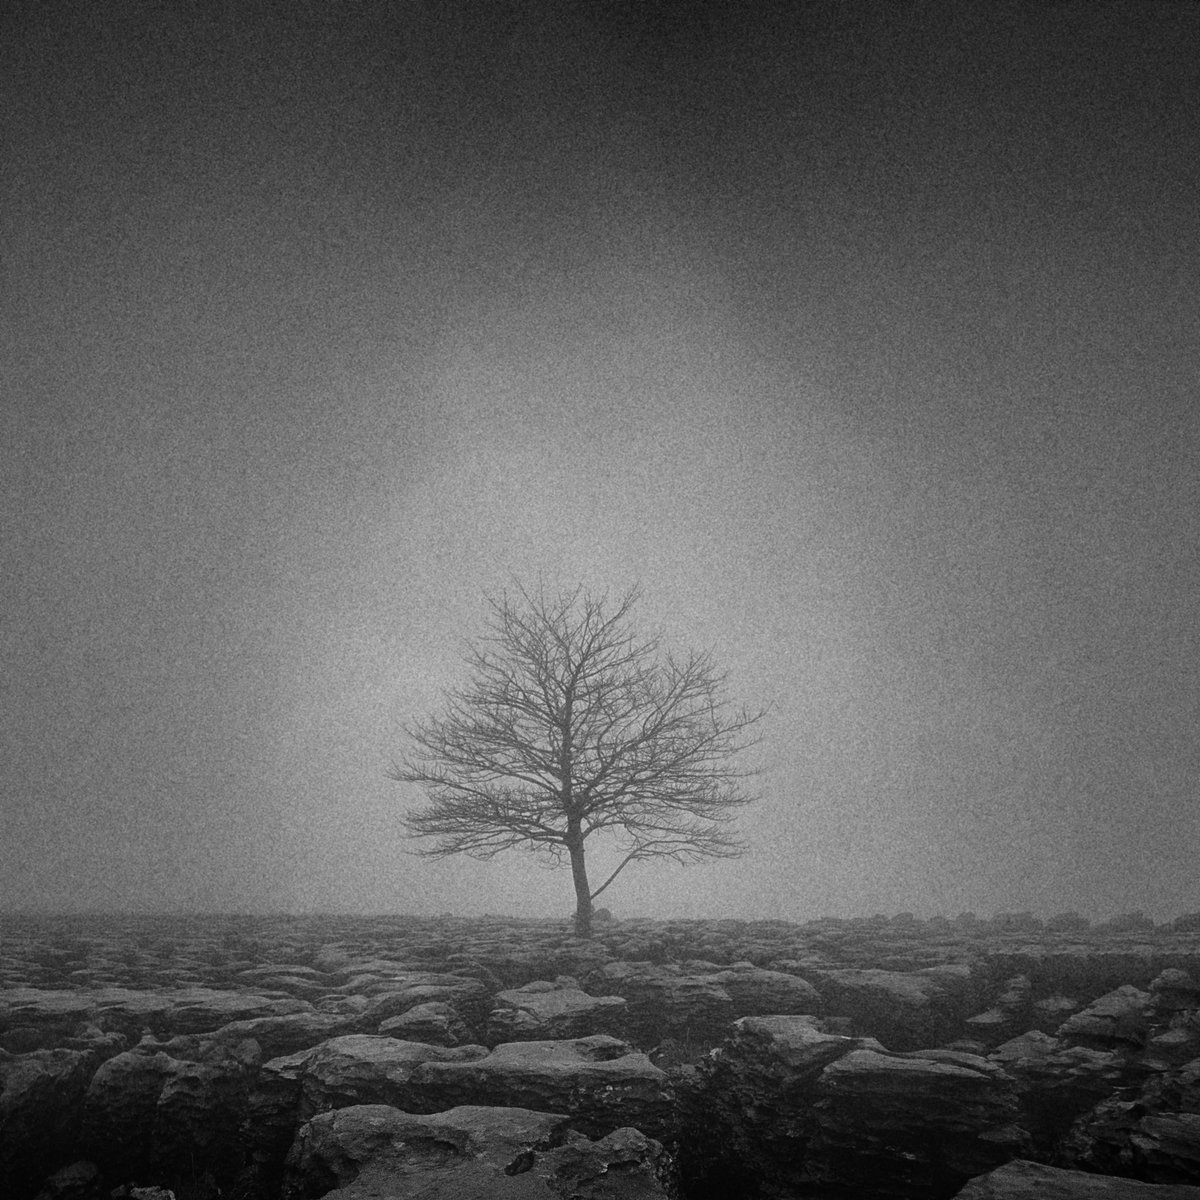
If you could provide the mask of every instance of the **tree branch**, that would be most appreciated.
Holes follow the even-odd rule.
[[[590,899],[605,891],[631,861],[659,857],[681,862],[740,853],[740,845],[724,831],[734,812],[756,798],[743,787],[757,772],[738,763],[742,755],[759,744],[756,728],[764,712],[727,708],[724,680],[708,653],[662,654],[659,635],[637,635],[628,619],[640,595],[635,587],[613,601],[585,593],[581,587],[553,595],[518,584],[490,601],[491,624],[485,637],[468,645],[469,684],[449,695],[443,713],[405,729],[412,749],[389,772],[390,778],[424,789],[427,803],[401,819],[411,837],[436,839],[425,853],[439,858],[461,852],[485,858],[519,845],[562,856],[571,830],[570,856],[579,861],[581,840],[608,829],[631,841],[623,859]]]

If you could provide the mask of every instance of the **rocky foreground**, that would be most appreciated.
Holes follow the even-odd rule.
[[[626,921],[603,924],[593,941],[575,940],[565,924],[485,918],[0,918],[0,1196],[20,1200],[98,1200],[170,1188],[179,1200],[304,1200],[379,1197],[796,1198],[1200,1198],[1200,921],[1087,928],[1084,922],[862,920],[809,922]]]

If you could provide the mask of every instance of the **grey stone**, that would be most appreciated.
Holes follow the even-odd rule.
[[[419,1095],[420,1111],[429,1112],[465,1104],[520,1107],[571,1114],[574,1127],[591,1136],[601,1136],[629,1124],[653,1137],[670,1138],[675,1125],[674,1094],[668,1076],[627,1043],[603,1034],[574,1040],[503,1043],[486,1056],[469,1061],[427,1061],[415,1070],[409,1087]]]
[[[1026,1160],[1018,1159],[970,1180],[955,1196],[955,1200],[1200,1200],[1200,1186],[1160,1186],[1119,1177],[1064,1169]]]
[[[505,1042],[574,1039],[599,1033],[620,1036],[627,1023],[627,1000],[618,996],[590,996],[575,986],[537,981],[520,988],[500,992],[493,1000],[493,1007],[488,1019],[486,1039],[490,1045]]]
[[[300,1130],[289,1155],[283,1190],[283,1200],[313,1200],[334,1190],[340,1200],[362,1200],[382,1196],[454,1200],[522,1200],[555,1196],[572,1200],[647,1200],[668,1196],[674,1166],[662,1146],[633,1129],[622,1128],[595,1142],[569,1129],[566,1116],[518,1108],[463,1106],[431,1115],[413,1115],[380,1106],[362,1106],[316,1116]]]

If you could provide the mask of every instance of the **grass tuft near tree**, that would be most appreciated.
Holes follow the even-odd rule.
[[[726,681],[707,652],[679,656],[663,649],[660,636],[640,634],[629,620],[640,594],[635,587],[614,600],[577,588],[551,595],[519,586],[492,599],[488,634],[467,648],[471,682],[449,694],[444,711],[405,730],[411,748],[389,771],[390,778],[423,788],[427,802],[402,819],[410,836],[434,841],[420,853],[436,858],[464,854],[486,859],[511,848],[534,849],[570,865],[576,897],[576,934],[591,937],[593,902],[631,862],[657,858],[685,863],[705,858],[738,856],[744,849],[728,828],[736,811],[756,799],[743,786],[754,773],[738,757],[759,742],[755,728],[765,713],[731,707],[724,694]],[[586,865],[590,839],[613,837],[622,857],[615,869],[593,890]]]

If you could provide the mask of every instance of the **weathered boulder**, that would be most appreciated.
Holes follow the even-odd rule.
[[[231,1022],[216,1029],[210,1037],[224,1044],[232,1045],[252,1039],[259,1046],[263,1059],[269,1059],[289,1055],[317,1045],[351,1029],[356,1024],[353,1016],[311,1011],[306,1011],[283,1015],[262,1017]]]
[[[0,1056],[0,1196],[28,1196],[55,1166],[70,1162],[75,1156],[87,1086],[97,1063],[91,1054],[79,1050],[51,1049],[14,1056]]]
[[[505,937],[482,936],[466,952],[449,956],[445,961],[457,972],[481,979],[493,992],[521,986],[529,982],[567,975],[581,979],[602,968],[612,957],[602,942],[578,939],[561,927],[553,930],[547,929],[536,935],[510,927]]]
[[[1123,1092],[1111,1095],[1080,1117],[1060,1142],[1058,1160],[1065,1165],[1103,1173],[1119,1174],[1157,1183],[1200,1183],[1200,1058],[1180,1070],[1153,1075],[1134,1098]]]
[[[135,1048],[141,1053],[152,1053],[160,1050],[173,1059],[199,1063],[226,1064],[232,1061],[240,1066],[257,1068],[262,1062],[262,1050],[258,1043],[252,1039],[231,1037],[223,1039],[214,1034],[182,1034],[160,1041],[147,1034]]]
[[[487,1055],[485,1047],[475,1045],[447,1048],[375,1035],[344,1035],[299,1053],[270,1060],[262,1065],[248,1098],[241,1136],[251,1162],[268,1175],[280,1166],[299,1126],[320,1112],[363,1104],[385,1104],[417,1112],[428,1112],[442,1106],[425,1102],[424,1092],[411,1082],[418,1067],[432,1060],[458,1062]]]
[[[262,1066],[260,1084],[273,1078],[293,1080],[300,1122],[322,1111],[360,1104],[390,1104],[415,1111],[428,1111],[420,1091],[409,1085],[415,1070],[430,1060],[458,1062],[483,1057],[488,1052],[481,1046],[445,1048],[383,1036],[358,1034],[336,1037],[298,1054],[271,1060]]]
[[[117,1055],[100,1066],[88,1085],[84,1104],[80,1145],[85,1155],[107,1171],[123,1173],[127,1178],[150,1172],[174,1186],[185,1179],[207,1173],[223,1185],[231,1181],[241,1163],[240,1128],[246,1109],[250,1075],[245,1059],[236,1051],[210,1042],[198,1047],[160,1045],[148,1041],[134,1050]],[[202,1062],[175,1056],[183,1049],[207,1060]]]
[[[53,1172],[43,1183],[33,1200],[105,1200],[107,1193],[103,1188],[103,1179],[97,1165],[87,1160],[77,1160]]]
[[[240,1126],[245,1113],[249,1084],[248,1074],[234,1058],[218,1062],[175,1061],[159,1092],[149,1137],[151,1143],[150,1166],[156,1177],[175,1190],[187,1182],[207,1175],[221,1187],[231,1182],[241,1165]]]
[[[406,962],[390,958],[364,956],[350,959],[338,974],[346,976],[346,982],[338,986],[337,990],[371,987],[373,983],[387,983],[392,984],[410,982],[422,974]]]
[[[1169,1069],[1181,1066],[1200,1055],[1200,987],[1188,972],[1173,967],[1161,973],[1150,985],[1149,1016],[1152,1022],[1145,1048],[1146,1061]]]
[[[315,1115],[299,1129],[287,1158],[283,1189],[284,1200],[309,1200],[358,1180],[361,1185],[382,1184],[385,1179],[394,1187],[398,1180],[418,1174],[436,1172],[480,1160],[492,1167],[489,1176],[515,1174],[530,1156],[561,1144],[569,1124],[567,1116],[521,1109],[466,1106],[431,1115],[415,1115],[385,1105],[358,1105]]]
[[[1199,963],[1195,939],[1182,938],[1174,947],[1137,936],[1109,936],[1088,941],[1050,939],[988,947],[983,957],[988,968],[1001,978],[1024,974],[1032,980],[1036,996],[1045,996],[1057,993],[1086,1000],[1098,997],[1123,985],[1145,988],[1166,968],[1175,967],[1195,972]]]
[[[401,1014],[383,1021],[377,1029],[380,1034],[403,1040],[450,1047],[468,1044],[474,1040],[473,1034],[454,1005],[446,1001],[431,1001],[415,1005]]]
[[[666,1200],[676,1195],[677,1167],[662,1144],[633,1127],[621,1127],[599,1139],[591,1140],[573,1131],[568,1132],[564,1145],[534,1161],[529,1173],[541,1175],[544,1190],[539,1193],[530,1188],[530,1196],[543,1196],[547,1192],[564,1200]],[[498,1192],[480,1193],[478,1200],[498,1200]]]
[[[1200,1187],[1184,1186],[1158,1186],[1119,1177],[1065,1169],[1026,1160],[1018,1159],[970,1180],[955,1196],[953,1200],[1200,1200]]]
[[[364,1012],[370,1007],[371,999],[366,996],[353,993],[349,994],[326,994],[314,1006],[316,1012],[344,1017],[361,1018]],[[350,1032],[361,1032],[356,1025]]]
[[[1129,1137],[1133,1161],[1133,1174],[1156,1183],[1178,1183],[1200,1184],[1200,1113],[1163,1112],[1148,1114],[1140,1118]]]
[[[1027,976],[1016,976],[1006,982],[1004,989],[990,1008],[967,1019],[966,1026],[969,1036],[978,1040],[988,1047],[994,1046],[1028,1029],[1032,1023],[1033,991],[1032,984]]]
[[[427,1113],[462,1105],[512,1106],[570,1114],[573,1127],[591,1136],[602,1136],[628,1124],[653,1137],[670,1139],[675,1125],[674,1092],[666,1075],[627,1043],[604,1034],[573,1040],[506,1043],[496,1046],[488,1055],[468,1061],[425,1061],[413,1073],[409,1087],[416,1097],[409,1110]]]
[[[326,976],[334,975],[339,976],[344,974],[351,965],[351,957],[345,947],[334,944],[327,944],[318,948],[312,959],[312,969]]]
[[[14,1025],[0,1033],[0,1052],[16,1055],[23,1054],[38,1050],[58,1048],[62,1041],[52,1030],[31,1025]]]
[[[875,1194],[908,1197],[948,1195],[970,1177],[1005,1162],[1029,1147],[1026,1132],[1017,1125],[1019,1113],[1014,1080],[985,1058],[943,1050],[918,1051],[900,1055],[867,1048],[852,1051],[825,1067],[815,1084],[814,1125],[804,1172],[813,1183],[874,1189]]]
[[[267,995],[286,995],[297,999],[315,1003],[329,992],[333,984],[328,978],[307,968],[288,967],[284,968],[259,968],[241,972],[233,979],[234,983]]]
[[[569,982],[534,981],[519,988],[500,992],[495,996],[487,1024],[486,1041],[491,1045],[506,1042],[575,1039],[600,1033],[620,1036],[626,1024],[627,1001],[619,996],[591,996]]]
[[[1031,1134],[1034,1148],[1041,1154],[1048,1154],[1077,1118],[1131,1079],[1131,1067],[1127,1059],[1115,1051],[1069,1045],[1040,1031],[1031,1031],[998,1046],[988,1057],[1015,1080],[1021,1113],[1021,1123]]]
[[[650,1047],[670,1036],[702,1043],[717,1043],[725,1036],[729,1023],[735,1018],[735,1007],[729,992],[711,975],[684,974],[676,968],[648,963],[611,962],[589,979],[589,990],[595,994],[609,994],[622,997],[628,1002],[627,1015],[629,1036],[638,1046]]]
[[[303,964],[291,964],[272,963],[239,969],[233,975],[235,981],[252,991],[266,986],[266,981],[278,978],[299,980],[307,984],[328,988],[333,982],[329,974]]]
[[[382,1106],[361,1106],[319,1115],[302,1127],[289,1154],[283,1190],[284,1200],[313,1200],[334,1190],[343,1198],[396,1195],[454,1200],[514,1200],[555,1196],[577,1200],[647,1200],[667,1196],[672,1164],[661,1146],[634,1129],[620,1129],[595,1143],[568,1129],[565,1116],[516,1108],[464,1106],[432,1115],[413,1115]]]
[[[1189,1012],[1175,1015],[1164,1028],[1153,1030],[1145,1045],[1143,1061],[1148,1067],[1164,1070],[1177,1068],[1200,1056],[1200,1014]]]
[[[216,990],[196,987],[158,994],[169,1001],[167,1009],[147,1023],[156,1033],[177,1034],[212,1032],[233,1021],[311,1011],[311,1006],[307,1002],[290,998],[264,996],[259,994]],[[132,1010],[131,1016],[146,1009],[145,1001],[133,1005],[127,1000],[113,1006],[102,1006],[99,1011],[101,1015]]]
[[[1130,985],[1123,985],[1100,997],[1079,1012],[1068,1018],[1058,1029],[1057,1036],[1068,1043],[1097,1047],[1102,1049],[1136,1047],[1144,1045],[1149,1035],[1151,994]]]
[[[424,974],[390,982],[384,987],[374,991],[369,1003],[358,1020],[357,1028],[364,1032],[377,1032],[384,1021],[403,1014],[420,1005],[436,1002],[451,1003],[475,1036],[483,1029],[491,1004],[491,994],[485,985],[477,979],[441,974]]]
[[[813,1082],[828,1065],[851,1051],[865,1048],[882,1050],[882,1045],[873,1039],[856,1038],[826,1031],[823,1020],[807,1015],[743,1017],[732,1024],[729,1038],[709,1056],[702,1069],[714,1082],[715,1091],[733,1094],[751,1104],[770,1104],[782,1094],[797,1095],[797,1084]]]
[[[733,1023],[729,1037],[690,1074],[680,1078],[682,1165],[688,1187],[710,1194],[748,1192],[761,1188],[771,1195],[800,1190],[807,1182],[802,1163],[815,1128],[811,1120],[816,1081],[826,1066],[857,1048],[881,1046],[873,1040],[852,1038],[827,1032],[818,1019],[803,1015],[745,1017]]]
[[[1033,1001],[1030,1028],[1049,1034],[1054,1034],[1068,1017],[1081,1010],[1084,1006],[1080,1001],[1060,994],[1055,994]]]
[[[105,1031],[116,1030],[136,1038],[147,1029],[157,1036],[213,1031],[233,1021],[310,1011],[309,1003],[289,997],[271,997],[249,992],[221,991],[201,987],[131,990],[120,986],[76,991],[17,988],[0,994],[0,1030],[21,1026],[53,1029],[64,1038],[82,1022],[90,1022]]]
[[[1177,1013],[1200,1010],[1200,986],[1187,971],[1177,968],[1170,968],[1160,973],[1150,984],[1151,1007],[1158,1020],[1168,1019]]]
[[[738,1019],[728,1040],[700,1064],[693,1081],[683,1087],[684,1122],[682,1163],[690,1186],[704,1191],[758,1191],[765,1195],[790,1195],[843,1187],[872,1194],[906,1196],[947,1195],[968,1178],[1023,1150],[1027,1138],[1018,1126],[1015,1082],[985,1058],[943,1050],[891,1054],[876,1040],[832,1034],[819,1019],[798,1015]]]
[[[738,962],[726,969],[708,976],[728,994],[732,1002],[734,1019],[749,1016],[818,1014],[823,1011],[821,997],[811,983],[797,975],[759,967],[749,962]]]
[[[0,991],[0,1033],[19,1028],[23,1031],[43,1030],[53,1035],[65,1037],[80,1024],[94,1018],[95,1006],[92,996],[87,993],[58,989],[47,989],[25,986],[16,986]]]
[[[909,972],[901,972],[873,969],[842,969],[812,973],[812,978],[829,1014],[850,1017],[855,1034],[876,1038],[891,1050],[902,1051],[942,1045],[959,1035],[976,1000],[978,991],[967,966],[941,966]]]
[[[81,1136],[82,1153],[105,1170],[121,1170],[129,1177],[136,1177],[149,1171],[154,1148],[153,1133],[158,1099],[168,1079],[176,1070],[177,1062],[161,1050],[134,1049],[117,1055],[101,1065],[88,1085],[84,1105]]]

